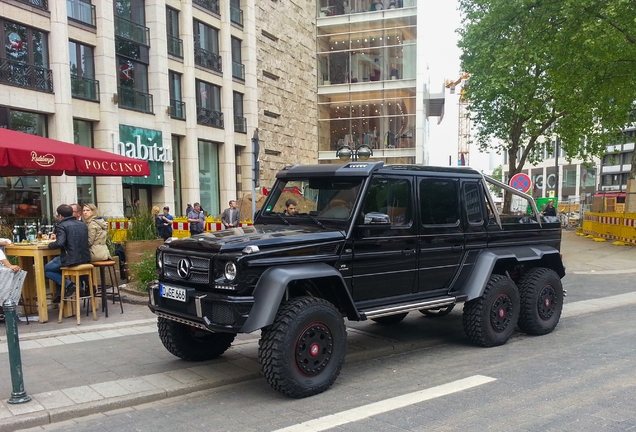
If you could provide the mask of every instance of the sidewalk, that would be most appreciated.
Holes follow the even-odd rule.
[[[98,322],[83,316],[81,325],[77,326],[74,318],[66,318],[60,325],[55,318],[46,323],[18,323],[25,390],[33,401],[13,406],[7,403],[12,391],[4,325],[0,324],[0,431],[9,431],[48,424],[91,414],[130,406],[229,384],[258,378],[260,369],[257,359],[257,342],[261,331],[246,335],[238,335],[232,347],[221,357],[211,361],[192,363],[182,361],[171,354],[163,347],[157,334],[156,318],[145,305],[125,303],[123,315],[118,306],[110,303],[108,319],[98,312]],[[562,253],[568,272],[582,274],[593,272],[636,273],[636,247],[614,246],[609,242],[601,243],[576,235],[571,231],[563,231]],[[351,323],[348,327],[347,363],[430,345],[439,341],[413,333],[396,335],[365,323]]]

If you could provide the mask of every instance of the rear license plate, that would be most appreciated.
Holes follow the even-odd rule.
[[[160,285],[160,296],[162,297],[171,299],[183,302],[186,302],[186,290],[181,288],[173,287],[170,286]]]

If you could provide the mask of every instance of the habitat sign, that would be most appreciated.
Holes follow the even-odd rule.
[[[133,158],[147,161],[150,169],[150,175],[146,177],[123,177],[123,183],[128,184],[138,184],[164,186],[164,164],[173,162],[171,149],[163,147],[162,132],[160,131],[147,129],[125,125],[119,125],[119,142],[114,144],[113,152],[122,155]]]

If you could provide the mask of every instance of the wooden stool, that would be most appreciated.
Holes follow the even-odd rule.
[[[111,295],[114,305],[117,298],[120,304],[121,313],[123,313],[123,305],[116,273],[116,262],[112,260],[107,260],[105,261],[95,261],[91,263],[94,267],[100,271],[101,288],[100,289],[102,300],[102,309],[105,313],[105,317],[108,317],[108,296],[106,282],[106,270],[108,270],[108,275],[110,279],[112,291]]]
[[[92,264],[81,264],[76,266],[66,267],[61,267],[62,273],[62,284],[60,296],[60,309],[58,323],[62,322],[64,307],[64,302],[75,302],[75,313],[77,320],[77,324],[80,325],[81,314],[80,313],[80,299],[90,299],[92,307],[93,319],[97,320],[95,301],[93,290],[93,272],[94,268]],[[65,298],[66,284],[66,280],[67,278],[73,282],[73,278],[75,278],[74,282],[76,286],[75,297],[73,298]],[[80,295],[81,284],[80,279],[81,275],[88,277],[88,283],[89,295],[82,297]]]

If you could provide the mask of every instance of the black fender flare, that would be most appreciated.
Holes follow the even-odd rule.
[[[254,302],[248,318],[241,328],[240,333],[249,333],[273,323],[278,310],[289,283],[297,280],[323,278],[337,279],[342,288],[341,300],[345,302],[344,306],[347,310],[348,316],[352,313],[357,314],[353,301],[342,275],[335,268],[324,263],[308,263],[306,264],[288,265],[269,268],[260,277],[254,290],[253,296]]]
[[[549,262],[550,266],[561,278],[565,276],[565,269],[562,263],[560,252],[556,249],[552,247],[544,245],[535,245],[531,246],[519,246],[487,249],[481,252],[477,258],[472,271],[467,281],[462,290],[462,294],[466,296],[465,300],[469,301],[481,296],[497,262],[506,259],[513,259],[520,263],[538,261]]]

